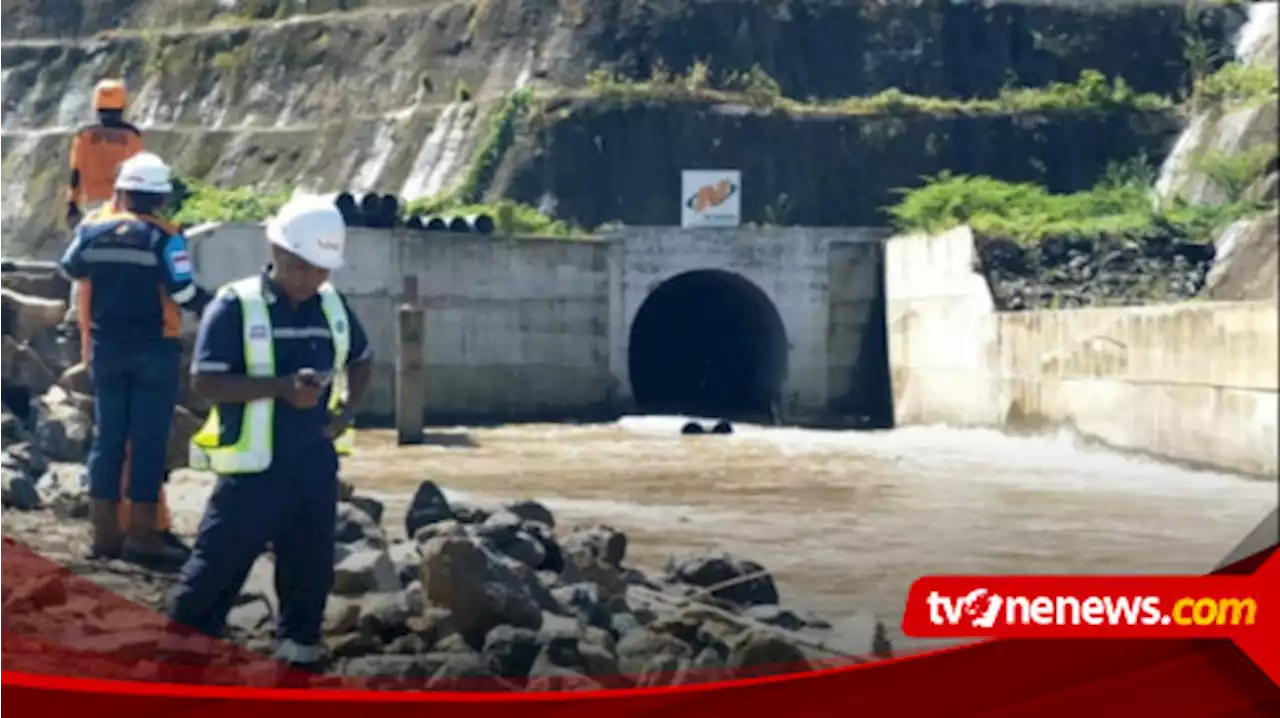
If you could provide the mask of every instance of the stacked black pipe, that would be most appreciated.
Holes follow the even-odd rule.
[[[427,232],[445,232],[489,235],[494,233],[496,226],[494,218],[484,213],[463,215],[441,214],[404,216],[402,212],[406,209],[406,204],[396,195],[371,192],[358,196],[348,192],[342,192],[335,195],[334,202],[348,227],[389,228],[404,227],[411,230]]]

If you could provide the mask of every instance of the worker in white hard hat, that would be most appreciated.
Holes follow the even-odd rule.
[[[166,449],[180,384],[180,309],[199,314],[213,297],[195,283],[186,237],[155,214],[172,190],[170,169],[160,157],[144,152],[127,159],[120,167],[112,200],[78,224],[71,243],[59,264],[62,273],[81,287],[77,298],[85,358],[93,380],[96,431],[88,463],[91,503],[90,516],[94,532],[91,556],[103,558],[121,557],[161,570],[176,571],[188,557],[185,547],[171,543],[162,520],[162,484],[166,477]],[[121,498],[128,498],[127,526],[120,527]],[[122,489],[122,474],[129,488]]]
[[[265,226],[272,260],[263,273],[225,285],[202,317],[192,364],[193,389],[215,405],[207,423],[191,442],[191,465],[210,467],[219,475],[171,606],[174,623],[219,638],[227,616],[256,558],[271,543],[280,602],[277,657],[297,667],[316,669],[325,661],[321,625],[333,574],[339,455],[350,451],[352,412],[368,388],[372,370],[371,348],[361,325],[347,302],[329,281],[330,273],[342,266],[346,231],[342,216],[332,203],[310,196],[291,199]]]

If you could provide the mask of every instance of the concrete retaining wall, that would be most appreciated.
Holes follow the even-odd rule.
[[[1065,425],[1118,448],[1146,452],[1190,463],[1272,477],[1277,475],[1277,311],[1277,301],[1199,302],[1163,306],[996,313],[985,281],[973,271],[973,238],[967,227],[938,235],[893,238],[885,248],[887,316],[896,423],[935,423],[996,426]]]
[[[500,415],[512,418],[580,415],[603,410],[613,389],[608,360],[608,244],[597,241],[507,241],[490,237],[439,234],[426,238],[417,233],[354,229],[348,233],[347,265],[334,275],[334,282],[346,295],[368,331],[378,357],[374,383],[366,405],[372,417],[388,418],[394,407],[395,313],[405,275],[417,276],[420,300],[426,311],[427,411],[432,420],[455,421]],[[193,241],[192,250],[200,281],[210,287],[262,270],[269,254],[260,228],[226,225]]]
[[[395,311],[406,274],[416,277],[425,314],[427,410],[430,421],[537,418],[578,418],[622,412],[632,407],[627,363],[630,329],[641,306],[657,285],[691,270],[720,269],[748,279],[774,303],[787,331],[789,371],[783,388],[784,416],[793,419],[821,418],[850,393],[862,349],[860,333],[870,323],[872,303],[879,297],[878,272],[883,231],[863,229],[684,230],[666,227],[629,227],[604,240],[510,240],[472,235],[355,229],[348,234],[347,265],[332,277],[337,287],[345,293],[370,334],[379,363],[367,406],[372,418],[388,418],[394,407]],[[269,254],[260,226],[224,225],[192,239],[192,252],[200,281],[210,287],[262,270]]]

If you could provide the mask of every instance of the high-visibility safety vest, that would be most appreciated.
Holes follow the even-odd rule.
[[[267,470],[272,464],[274,399],[262,399],[245,403],[238,440],[234,445],[220,445],[220,421],[216,405],[204,424],[190,442],[189,467],[199,469],[210,469],[220,474],[258,473]],[[276,378],[273,331],[261,277],[252,277],[225,285],[219,291],[220,296],[234,295],[239,299],[242,311],[246,374],[255,378]],[[334,373],[328,410],[336,415],[347,399],[346,363],[350,348],[350,323],[345,307],[337,291],[327,281],[318,292],[334,345]],[[334,441],[338,455],[351,454],[354,438],[353,431],[349,428]]]

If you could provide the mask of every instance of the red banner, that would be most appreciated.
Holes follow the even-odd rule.
[[[997,594],[1004,612],[992,618],[989,636],[1004,632],[1067,628],[1101,636],[1097,631],[1187,631],[1179,635],[1220,635],[1224,638],[1001,638],[922,655],[802,673],[722,680],[661,688],[558,692],[520,692],[511,682],[434,684],[431,691],[372,690],[369,680],[333,679],[301,689],[166,683],[163,673],[140,681],[153,657],[147,632],[165,628],[163,618],[53,566],[35,566],[42,559],[6,539],[4,547],[3,695],[21,715],[58,713],[246,715],[269,711],[274,716],[350,716],[357,702],[363,715],[484,715],[573,716],[713,715],[762,711],[777,715],[834,716],[873,712],[907,715],[1275,715],[1280,708],[1280,688],[1274,679],[1276,574],[1280,558],[1274,558],[1254,576],[1238,576],[1261,563],[1269,551],[1212,578],[1151,577],[1128,579],[939,577],[924,580],[913,589],[905,629],[915,633],[939,633],[985,615]],[[224,667],[271,669],[261,656],[225,643]],[[111,626],[73,624],[66,618],[97,600],[112,610],[92,606],[94,616],[113,615]],[[1138,608],[1119,609],[1118,599],[1138,597]],[[28,610],[42,599],[58,604],[52,609]],[[1147,604],[1161,616],[1143,624]],[[1236,646],[1247,646],[1256,663]]]

